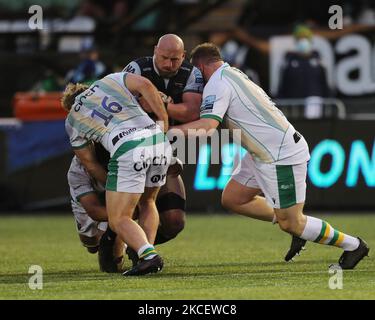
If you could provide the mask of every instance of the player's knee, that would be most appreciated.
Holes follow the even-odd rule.
[[[175,210],[170,210],[166,212],[161,213],[161,228],[162,230],[164,235],[169,237],[170,239],[174,238],[184,229],[185,225],[185,213],[183,210],[177,209],[173,209]]]
[[[109,217],[108,222],[109,225],[112,231],[116,232],[114,233],[119,233],[118,229],[120,225],[127,222],[132,220],[132,218],[127,216],[119,216],[121,215],[114,217]]]
[[[180,216],[184,217],[185,213],[186,202],[185,197],[179,194],[173,192],[169,192],[158,197],[156,201],[156,205],[159,212],[160,213],[165,213],[163,216],[165,217],[173,215]]]

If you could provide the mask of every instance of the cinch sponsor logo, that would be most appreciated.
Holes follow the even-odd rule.
[[[83,100],[92,95],[95,93],[95,89],[100,87],[96,84],[92,84],[85,92],[78,96],[77,95],[78,101],[75,101],[75,102],[73,106],[74,111],[78,112],[83,104]]]
[[[165,156],[164,155],[151,157],[144,158],[143,154],[141,157],[140,155],[141,160],[134,163],[133,167],[135,171],[139,172],[150,167],[150,165],[156,166],[160,166],[162,165],[166,166],[168,162],[168,158]]]
[[[371,149],[366,147],[365,142],[361,140],[354,140],[350,146],[349,152],[345,152],[345,150],[341,143],[336,140],[331,140],[327,139],[322,141],[315,145],[311,152],[311,157],[308,167],[308,177],[313,186],[320,188],[329,188],[334,186],[338,181],[340,177],[345,177],[344,184],[349,188],[353,188],[357,186],[360,178],[363,178],[365,185],[369,188],[375,188],[375,140]],[[209,160],[211,153],[211,147],[205,144],[200,147],[199,155],[194,182],[194,189],[202,191],[217,190],[222,190],[227,183],[231,175],[233,168],[233,161],[240,151],[241,158],[246,154],[246,149],[230,143],[223,146],[221,151],[222,163],[219,177],[209,175],[210,164]],[[323,172],[321,165],[325,157],[331,157],[329,169]],[[281,188],[289,189],[290,185],[282,185]],[[236,150],[230,153],[229,150]]]

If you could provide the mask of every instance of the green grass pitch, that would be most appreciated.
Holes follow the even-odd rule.
[[[166,265],[161,273],[135,278],[125,278],[118,274],[107,274],[99,272],[96,255],[91,255],[81,246],[76,233],[72,215],[44,216],[0,216],[0,299],[215,299],[375,299],[375,264],[372,257],[364,259],[355,270],[343,271],[343,289],[331,290],[328,285],[331,275],[328,271],[329,264],[336,263],[342,251],[337,248],[308,243],[306,251],[292,263],[284,263],[283,258],[289,246],[290,236],[280,231],[277,226],[243,217],[231,215],[188,215],[186,229],[174,240],[158,247]],[[370,245],[370,257],[375,249],[375,215],[353,214],[324,216],[322,217],[342,231],[363,237]],[[30,265],[40,265],[43,269],[43,290],[30,290],[28,284]]]

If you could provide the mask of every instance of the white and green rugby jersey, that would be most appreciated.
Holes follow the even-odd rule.
[[[307,144],[305,140],[294,128],[279,109],[274,104],[264,91],[239,70],[224,63],[210,78],[204,89],[203,96],[203,101],[201,107],[201,118],[213,118],[223,123],[223,127],[229,129],[241,129],[241,143],[244,148],[248,150],[255,160],[260,162],[290,165],[304,162],[309,159],[309,153]]]
[[[91,141],[100,142],[109,152],[113,151],[113,147],[112,138],[120,132],[125,142],[135,132],[142,129],[152,127],[155,123],[142,108],[138,102],[125,85],[125,78],[128,73],[124,72],[120,72],[111,74],[95,82],[85,91],[76,97],[75,101],[66,119],[66,130],[70,138],[70,142],[73,148],[80,148],[86,145]]]

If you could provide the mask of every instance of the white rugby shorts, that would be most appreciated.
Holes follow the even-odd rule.
[[[267,201],[272,207],[281,209],[290,207],[298,203],[304,203],[306,194],[306,185],[307,165],[306,161],[300,164],[292,165],[280,165],[255,161],[248,152],[237,165],[232,175],[232,179],[245,186],[252,188],[261,189]]]
[[[112,191],[132,193],[143,193],[146,187],[160,187],[165,184],[168,167],[171,161],[172,151],[171,147],[163,132],[160,132],[148,137],[142,137],[124,142],[114,153],[111,158],[108,167],[108,174],[106,190]]]

